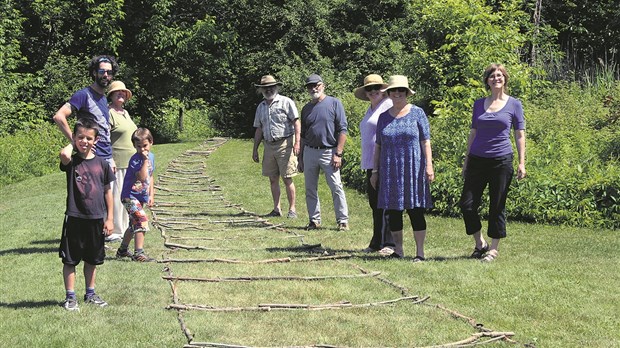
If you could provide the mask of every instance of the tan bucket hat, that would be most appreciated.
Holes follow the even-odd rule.
[[[407,96],[410,96],[416,93],[414,91],[410,89],[408,82],[408,78],[406,76],[400,75],[392,75],[394,76],[390,76],[386,89],[382,89],[382,92],[385,92],[390,89],[397,88],[405,88],[409,91],[408,92]]]
[[[262,87],[268,87],[276,85],[281,85],[284,83],[276,81],[276,79],[271,75],[265,75],[263,76],[262,76],[259,84],[255,84],[255,87],[259,88]]]
[[[132,97],[132,92],[128,89],[126,88],[125,84],[121,81],[113,81],[110,85],[107,95],[109,97],[111,93],[117,91],[121,90],[126,92],[127,93],[127,97],[125,101],[125,102],[129,101]]]
[[[379,88],[383,89],[387,86],[384,82],[381,76],[377,74],[370,74],[364,78],[364,82],[363,86],[361,86],[355,89],[354,92],[355,97],[359,99],[368,101],[369,100],[367,96],[366,95],[365,87],[373,85],[380,85],[381,87]]]

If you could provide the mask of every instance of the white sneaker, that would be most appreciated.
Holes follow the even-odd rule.
[[[120,234],[112,234],[108,236],[106,236],[105,241],[106,242],[113,242],[120,241],[122,239],[122,235]]]

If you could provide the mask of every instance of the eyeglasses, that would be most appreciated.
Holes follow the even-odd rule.
[[[505,76],[501,73],[496,73],[498,74],[492,74],[488,76],[488,78],[492,78],[499,79],[497,78],[502,78]]]
[[[373,84],[375,85],[369,85],[364,87],[364,90],[367,92],[375,91],[376,90],[380,90],[382,86],[377,84]]]
[[[306,88],[310,90],[312,90],[322,85],[322,83],[318,82],[320,83],[310,83],[306,85]]]
[[[106,72],[108,76],[112,76],[114,75],[113,70],[98,69],[97,71],[99,75],[103,75],[102,76],[106,74]]]
[[[408,89],[404,87],[396,87],[398,88],[394,88],[388,89],[388,93],[392,92],[396,92],[405,93],[409,90]]]

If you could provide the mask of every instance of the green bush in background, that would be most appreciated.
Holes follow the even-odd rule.
[[[0,137],[0,185],[1,186],[16,182],[32,177],[40,176],[51,173],[58,169],[59,163],[59,153],[62,148],[68,144],[67,140],[60,132],[55,125],[48,124],[44,124],[35,129],[27,131],[19,131],[12,135]]]

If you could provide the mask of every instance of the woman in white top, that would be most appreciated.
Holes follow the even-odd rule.
[[[383,209],[377,208],[377,199],[378,187],[375,189],[370,183],[370,178],[372,174],[375,145],[377,121],[380,114],[392,107],[392,102],[382,90],[387,86],[380,75],[374,74],[370,74],[364,78],[364,84],[353,91],[356,98],[371,102],[364,117],[360,123],[361,143],[361,168],[366,171],[366,182],[369,204],[372,210],[373,222],[373,234],[368,247],[363,250],[365,252],[378,252],[384,255],[388,256],[392,254],[394,245],[391,234],[387,228],[387,223]]]

